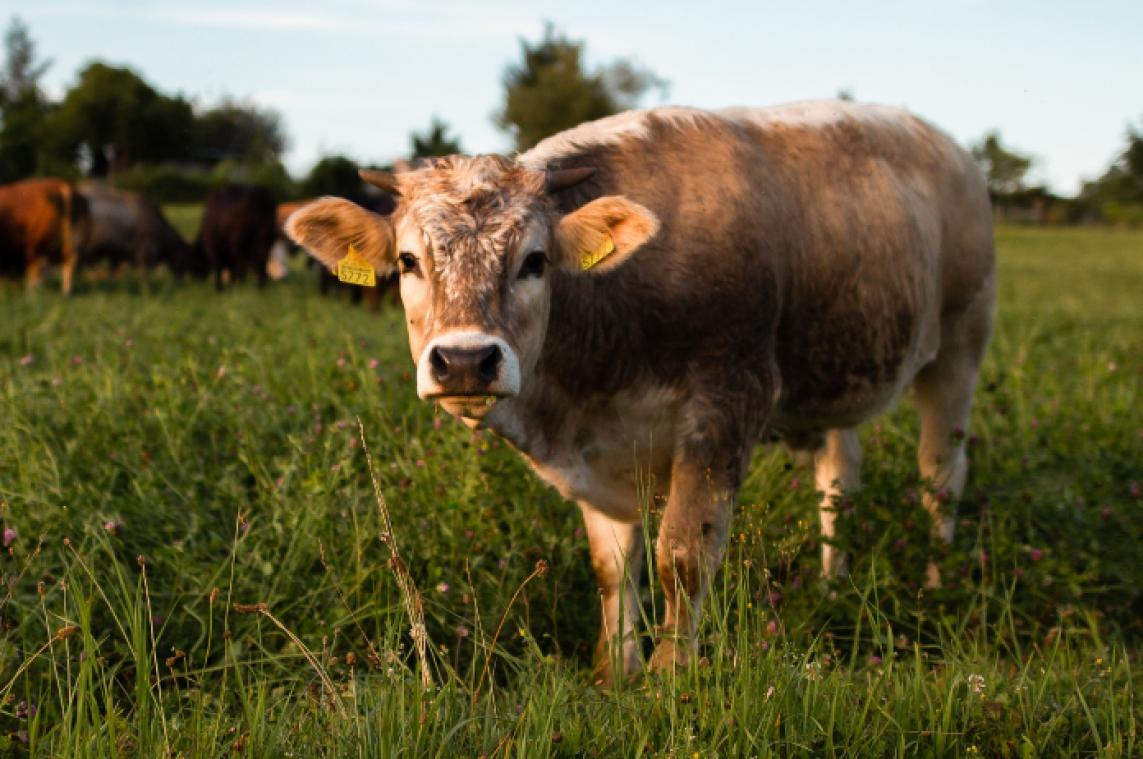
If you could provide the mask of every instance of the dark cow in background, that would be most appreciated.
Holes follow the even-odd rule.
[[[114,270],[126,265],[134,266],[141,275],[161,265],[165,265],[175,272],[184,272],[189,265],[191,253],[190,246],[169,223],[158,206],[136,193],[117,190],[98,183],[91,182],[80,185],[79,190],[88,201],[91,223],[88,235],[80,256],[83,266],[104,261]]]
[[[29,289],[36,287],[46,266],[57,265],[61,268],[61,289],[66,294],[70,293],[79,250],[88,227],[88,203],[67,181],[53,178],[25,180],[0,187],[0,274],[14,278],[23,276]]]
[[[197,254],[205,259],[215,280],[216,287],[221,290],[225,284],[224,272],[228,273],[231,281],[242,281],[250,270],[256,275],[260,286],[267,282],[267,266],[271,249],[277,236],[276,205],[271,193],[265,188],[252,185],[228,184],[213,191],[207,200],[196,245]]]

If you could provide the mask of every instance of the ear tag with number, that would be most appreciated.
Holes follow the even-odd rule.
[[[350,244],[345,258],[338,262],[336,269],[338,279],[342,282],[361,286],[372,287],[376,285],[375,269],[365,260],[354,246]]]
[[[606,258],[615,251],[614,243],[610,235],[606,235],[603,239],[598,248],[593,251],[584,252],[581,256],[581,266],[582,270],[587,271]]]

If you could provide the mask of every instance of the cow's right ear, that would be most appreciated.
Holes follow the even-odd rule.
[[[350,201],[338,198],[327,197],[305,205],[288,217],[284,228],[288,236],[331,270],[348,254],[350,244],[382,275],[386,275],[394,268],[395,248],[393,227],[389,219],[373,213]]]

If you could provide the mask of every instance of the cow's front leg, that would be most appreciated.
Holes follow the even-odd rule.
[[[634,630],[639,611],[637,595],[643,555],[642,531],[638,511],[633,521],[616,520],[585,502],[580,503],[588,538],[593,567],[597,578],[602,607],[601,631],[595,653],[594,683],[609,686],[619,678],[637,672],[641,663]]]
[[[672,467],[670,491],[656,544],[656,562],[665,597],[665,614],[661,637],[651,658],[650,669],[659,670],[686,663],[695,647],[695,634],[703,600],[713,575],[722,561],[744,456],[740,449],[722,452],[722,462],[715,462],[708,456],[685,451],[676,455]]]

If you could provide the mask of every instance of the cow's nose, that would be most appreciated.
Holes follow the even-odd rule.
[[[443,388],[449,392],[466,395],[483,393],[494,380],[498,377],[502,360],[502,352],[498,345],[493,344],[476,348],[434,347],[429,356],[432,378]]]

